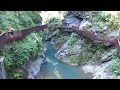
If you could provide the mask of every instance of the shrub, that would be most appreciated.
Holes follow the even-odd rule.
[[[113,30],[118,29],[120,28],[120,19],[117,17],[113,16],[110,14],[105,14],[105,12],[100,11],[96,12],[97,11],[93,12],[92,11],[92,16],[88,19],[89,21],[92,25],[92,26],[96,26],[100,28],[101,29],[105,28],[103,27],[105,26],[109,26],[107,27],[111,30],[109,31]]]
[[[112,57],[112,63],[111,64],[112,70],[114,73],[114,75],[120,75],[120,60],[118,56],[117,55],[117,50],[115,49],[111,49],[108,54],[109,55]]]
[[[73,46],[74,43],[77,39],[77,34],[73,32],[72,34],[71,32],[71,36],[67,39],[69,40],[67,41],[70,46]]]
[[[40,15],[35,11],[29,11],[28,10],[27,15],[31,17],[32,21],[36,24],[37,24],[41,23],[42,19]]]
[[[120,75],[120,59],[118,58],[113,58],[112,61],[112,68],[113,72],[117,75]]]
[[[40,52],[42,48],[42,40],[43,34],[40,32],[36,33],[32,33],[31,35],[29,35],[23,39],[21,40],[14,41],[10,43],[4,45],[2,49],[1,47],[0,54],[1,55],[5,57],[5,67],[9,77],[10,75],[11,77],[12,78],[19,78],[21,75],[18,74],[15,69],[17,69],[22,65],[28,60],[29,60],[29,57],[38,55]],[[12,27],[16,30],[20,30],[21,29],[30,27],[36,24],[34,22],[31,17],[31,16],[28,15],[28,10],[27,12],[25,11],[4,11],[0,13],[1,17],[0,18],[0,28],[2,31],[6,31],[11,27]],[[35,16],[37,14],[36,12]],[[34,13],[33,14],[34,16]]]
[[[45,37],[46,37],[46,40],[48,35],[55,36],[59,37],[61,35],[60,32],[61,34],[60,29],[57,29],[52,28],[48,29],[43,32]],[[57,18],[51,18],[45,22],[47,23],[45,24],[52,25],[58,25],[62,24],[62,20]]]

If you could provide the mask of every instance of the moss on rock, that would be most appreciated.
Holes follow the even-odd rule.
[[[63,60],[70,63],[68,64],[77,64],[78,65],[86,62],[91,59],[91,58],[93,54],[89,52],[84,52],[86,53],[83,53],[79,55],[74,55],[68,56]]]

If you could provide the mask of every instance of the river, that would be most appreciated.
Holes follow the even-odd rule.
[[[46,46],[47,50],[46,55],[46,61],[45,63],[41,65],[40,72],[37,74],[36,79],[88,79],[92,78],[90,74],[86,74],[81,68],[81,66],[79,66],[75,67],[64,63],[60,61],[55,58],[55,53],[58,51],[54,49],[52,45],[48,42],[46,42]]]

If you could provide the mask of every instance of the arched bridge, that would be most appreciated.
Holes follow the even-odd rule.
[[[82,27],[84,28],[80,28],[76,26],[70,26],[66,25],[68,26],[62,25],[50,25],[52,26],[48,25],[39,25],[29,28],[17,31],[11,30],[7,31],[9,32],[3,32],[5,33],[0,32],[0,47],[1,49],[3,45],[11,41],[24,38],[26,36],[34,32],[36,32],[40,30],[45,30],[47,28],[59,28],[70,29],[70,31],[78,33],[82,33],[83,34],[87,37],[96,42],[99,41],[106,42],[104,43],[108,42],[112,44],[117,48],[118,52],[118,56],[120,57],[120,39],[116,37],[111,36],[107,36],[103,34],[99,34],[95,32],[91,31],[86,28]]]

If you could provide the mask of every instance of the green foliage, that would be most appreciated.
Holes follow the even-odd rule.
[[[0,51],[0,55],[5,57],[5,64],[4,62],[5,66],[6,69],[9,77],[10,74],[11,78],[19,78],[21,75],[16,72],[15,69],[19,69],[19,67],[25,63],[31,56],[35,56],[40,54],[39,52],[41,51],[42,47],[42,43],[43,33],[39,32],[37,33],[33,33],[25,38],[21,40],[14,41],[5,45],[4,46]],[[37,13],[31,11],[27,12],[29,11],[4,11],[0,13],[0,28],[2,31],[6,31],[11,27],[12,27],[16,30],[20,30],[21,29],[30,27],[34,25],[36,25],[34,24],[38,22],[33,21],[37,18],[41,22],[39,17],[41,16],[36,17],[32,18],[30,17],[33,17],[28,14],[31,14],[37,16]]]
[[[42,19],[40,15],[35,11],[29,11],[28,10],[27,15],[31,17],[32,21],[36,24],[37,24],[41,23]]]
[[[50,18],[49,20],[46,21],[46,24],[49,24],[49,25],[59,25],[62,24],[62,20],[57,18]],[[52,29],[48,29],[49,33],[51,32],[52,33],[57,30],[53,28]],[[58,29],[57,29],[58,30]]]
[[[94,27],[96,27],[94,26],[101,28],[99,29],[103,29],[105,27],[103,26],[108,26],[110,30],[112,30],[119,29],[120,27],[120,19],[117,17],[113,16],[110,14],[104,14],[106,13],[101,11],[95,12],[97,11],[93,12],[92,11],[92,16],[90,19],[89,17],[89,21],[91,24],[89,27],[91,27],[91,25]]]
[[[112,70],[115,74],[116,75],[120,75],[120,59],[117,55],[117,50],[115,49],[111,49],[109,52],[109,54],[112,58],[112,63],[111,64]]]
[[[118,29],[120,28],[120,19],[116,17],[111,17],[109,21],[110,23],[109,27],[110,27],[111,30]]]
[[[112,76],[112,79],[116,79],[117,77],[114,73]]]
[[[108,55],[109,55],[113,58],[117,58],[117,50],[116,49],[112,49],[110,50]]]
[[[98,12],[94,11],[96,12],[93,12],[93,14],[92,18],[89,18],[89,22],[92,24],[88,27],[95,27],[96,26],[100,28],[101,29],[103,29],[104,26],[109,26],[107,27],[111,30],[109,31],[114,30],[115,30],[120,28],[120,19],[111,15],[112,14],[105,14],[105,13],[100,11]],[[108,54],[112,57],[112,61],[111,66],[114,73],[115,73],[114,77],[116,75],[120,75],[120,60],[117,55],[117,50],[115,49],[111,49],[113,50],[110,50]],[[85,41],[85,45],[83,46],[87,47],[87,50],[92,51],[94,53],[98,50],[100,50],[105,51],[106,50],[105,47],[104,43],[92,43],[91,39],[89,43],[89,40],[86,39]]]
[[[87,50],[93,53],[94,53],[98,50],[103,51],[101,52],[105,51],[106,48],[104,47],[106,47],[104,43],[103,42],[95,43],[89,39],[85,37],[84,36],[84,41],[83,46],[86,47]]]
[[[58,37],[60,33],[59,29],[55,29],[57,30],[53,32],[52,35],[55,36],[55,34],[57,38]]]
[[[18,79],[22,76],[21,73],[17,72],[13,72],[15,73],[11,73],[13,74],[13,78],[16,79]]]
[[[34,25],[34,22],[33,22],[31,17],[29,16],[28,16],[27,12],[23,11],[21,11],[19,19],[20,21],[19,22],[21,26],[25,27],[29,27]]]
[[[117,50],[115,49],[111,49],[108,54],[109,55],[112,57],[112,63],[111,64],[112,70],[114,73],[114,77],[113,78],[118,76],[119,74],[120,76],[120,59],[117,55]]]
[[[0,18],[0,29],[2,29],[4,31],[8,30],[11,26],[12,27],[15,29],[20,29],[28,27],[33,26],[37,23],[40,23],[42,19],[41,18],[39,14],[35,12],[31,11],[16,11],[18,12],[14,11],[8,11],[4,12],[4,13],[5,14],[1,13]]]
[[[53,25],[57,24],[58,25],[62,24],[62,20],[57,18],[52,18],[49,20],[47,20],[46,24]]]
[[[112,61],[112,68],[113,72],[117,75],[120,75],[120,59],[118,58],[113,58]]]
[[[73,46],[74,43],[77,39],[77,34],[73,32],[72,34],[71,32],[71,36],[67,39],[69,40],[67,41],[70,46]]]
[[[93,55],[93,54],[89,52],[84,52],[86,53],[82,53],[79,55],[72,55],[67,57],[66,60],[69,60],[70,63],[76,64],[80,64],[88,61],[89,59],[90,61],[90,59]]]
[[[18,19],[15,15],[14,16],[15,12],[8,12],[10,11],[6,12],[3,14],[1,14],[0,24],[0,28],[2,31],[6,31],[11,27],[15,28],[16,29],[20,29],[21,27],[19,24],[19,20]]]
[[[46,38],[46,40],[48,35],[52,36],[56,36],[59,37],[61,32],[60,33],[60,29],[59,29],[52,28],[48,29],[44,31],[44,35]],[[48,20],[47,19],[46,24],[51,25],[58,25],[62,24],[62,20],[57,18],[52,18]]]
[[[40,51],[42,46],[42,43],[39,41],[43,41],[41,39],[37,40],[36,39],[35,37],[38,37],[34,34],[33,34],[29,36],[28,36],[24,39],[20,41],[15,42],[15,41],[8,44],[4,46],[1,52],[1,55],[5,56],[5,68],[8,69],[6,70],[10,72],[12,68],[13,69],[16,67],[17,68],[24,64],[29,58],[29,57],[37,55]]]

